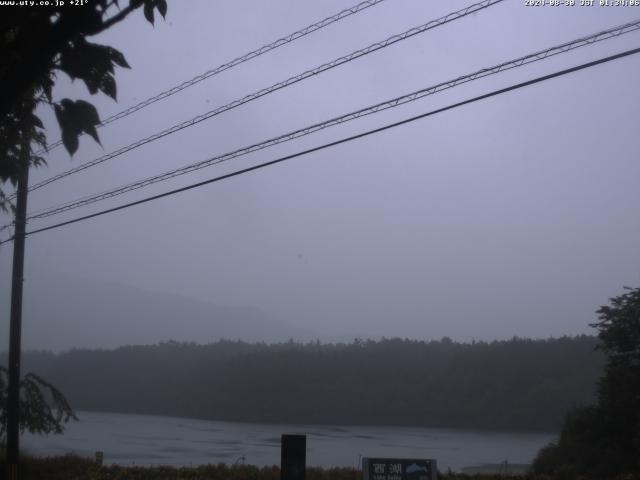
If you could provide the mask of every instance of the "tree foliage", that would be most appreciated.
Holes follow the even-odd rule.
[[[558,443],[550,445],[541,451],[534,465],[535,472],[555,474],[562,471],[568,475],[584,475],[598,478],[630,473],[640,473],[640,288],[625,288],[626,292],[609,300],[610,304],[601,307],[597,312],[599,321],[591,325],[598,329],[599,347],[606,355],[604,374],[598,383],[597,400],[595,405],[574,409],[566,416]]]
[[[29,373],[23,377],[20,387],[20,428],[21,432],[27,431],[37,434],[62,433],[64,429],[64,424],[70,420],[76,418],[69,403],[63,394],[52,385],[33,373]],[[5,367],[0,366],[0,444],[5,437],[7,421],[7,401],[8,372]]]
[[[53,88],[57,75],[62,72],[74,80],[82,80],[91,94],[102,93],[116,100],[117,92],[114,67],[130,68],[122,53],[111,47],[90,42],[86,38],[99,34],[125,18],[141,6],[145,17],[153,25],[155,10],[164,17],[167,11],[167,0],[131,0],[122,9],[118,0],[93,0],[83,5],[71,7],[38,6],[31,8],[4,6],[0,20],[0,108],[0,181],[16,184],[20,169],[26,158],[30,165],[42,164],[45,160],[31,152],[31,144],[45,148],[47,143],[43,123],[36,114],[36,108],[44,103],[55,110],[65,148],[72,155],[77,151],[81,134],[86,133],[99,142],[96,126],[100,123],[98,112],[90,102],[66,98],[56,100],[53,96]],[[0,189],[0,207],[6,211],[10,206],[4,193]]]
[[[0,161],[0,182],[16,184],[21,171],[26,167],[43,164],[45,159],[32,152],[33,145],[46,149],[47,141],[44,125],[36,112],[39,105],[48,105],[53,108],[60,127],[63,144],[71,156],[78,150],[80,134],[86,133],[99,143],[96,127],[101,123],[96,108],[89,102],[66,98],[54,100],[53,89],[57,75],[62,72],[74,80],[82,80],[91,94],[100,92],[116,100],[115,67],[130,68],[122,53],[111,47],[90,42],[86,38],[99,34],[127,17],[132,12],[142,6],[146,19],[153,24],[156,9],[164,18],[167,11],[166,0],[129,0],[128,5],[121,8],[118,0],[92,0],[76,6],[28,5],[3,6],[0,21]],[[73,413],[64,396],[53,386],[34,374],[28,374],[21,380],[21,429],[36,433],[60,432],[63,423],[73,417]],[[0,434],[4,434],[6,424],[7,370],[0,366]],[[2,189],[0,189],[0,209],[6,211],[13,207]]]
[[[152,346],[133,346],[110,350],[75,350],[57,355],[40,352],[25,353],[24,364],[62,387],[76,409],[183,416],[219,420],[287,423],[408,425],[413,426],[556,431],[561,424],[564,412],[574,404],[594,401],[596,380],[602,374],[602,356],[593,350],[596,342],[593,336],[544,340],[515,339],[501,342],[462,344],[446,339],[427,342],[397,339],[378,341],[356,341],[350,344],[288,343],[270,345],[223,341],[207,345],[168,343]]]

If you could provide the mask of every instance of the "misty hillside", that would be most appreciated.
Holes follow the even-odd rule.
[[[108,351],[76,350],[57,355],[43,352],[25,353],[23,369],[39,374],[59,387],[67,395],[74,409],[182,416],[219,420],[285,423],[362,424],[551,431],[559,429],[564,413],[573,405],[591,402],[602,367],[602,354],[594,349],[597,339],[586,336],[577,337],[534,341],[518,339],[488,343],[460,344],[447,340],[424,342],[406,340],[358,341],[351,344],[287,343],[271,345],[224,341],[206,345],[167,343],[154,346],[125,347]]]
[[[314,338],[312,334],[274,319],[260,309],[244,306],[223,306],[171,294],[149,292],[124,285],[91,281],[68,277],[45,277],[27,278],[24,295],[23,348],[59,351],[75,348],[113,348],[128,344],[151,344],[170,340],[211,342],[221,338],[271,342],[284,341],[290,339],[307,340]],[[5,316],[2,323],[6,326],[8,322]],[[3,292],[10,291],[7,285]],[[8,315],[8,309],[2,314]]]

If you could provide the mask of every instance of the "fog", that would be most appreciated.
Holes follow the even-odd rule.
[[[460,341],[590,334],[595,310],[627,285],[640,285],[640,173],[638,130],[640,58],[632,56],[459,108],[368,137],[153,202],[28,237],[26,245],[24,349],[61,349],[176,340],[203,343],[226,335],[254,341],[404,337],[426,339],[447,336]],[[525,7],[522,0],[511,0],[442,26],[279,91],[29,194],[30,213],[239,148],[292,130],[635,19],[640,7]],[[84,85],[60,75],[53,97],[85,98],[96,105],[102,118],[356,3],[352,1],[193,2],[170,2],[167,18],[151,27],[139,12],[93,41],[121,49],[133,69],[117,71],[118,104],[101,95],[89,96]],[[267,86],[469,4],[461,1],[390,0],[221,74],[99,130],[102,147],[84,136],[73,159],[60,147],[47,156],[48,166],[31,171],[32,184]],[[27,225],[31,230],[183,186],[374,128],[538,76],[639,46],[640,34],[636,32],[451,89],[433,96],[103,202]],[[0,245],[0,271],[3,296],[0,339],[7,339],[12,246]],[[51,111],[42,110],[50,142],[60,137]],[[247,326],[221,334],[221,323],[250,316]],[[211,305],[211,325],[184,312],[205,311]],[[105,330],[118,333],[105,343]],[[253,321],[267,322],[263,333]]]

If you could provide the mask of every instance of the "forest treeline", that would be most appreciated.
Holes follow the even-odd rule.
[[[596,349],[597,339],[589,336],[542,340],[513,339],[507,341],[456,343],[446,338],[430,342],[396,339],[335,344],[308,343],[254,344],[237,341],[222,341],[205,345],[169,342],[150,346],[128,346],[112,350],[73,350],[65,353],[27,352],[23,354],[23,371],[36,373],[58,387],[66,396],[74,409],[114,412],[182,416],[216,420],[285,423],[365,424],[512,430],[559,430],[565,413],[574,406],[592,402],[603,365],[603,355]]]

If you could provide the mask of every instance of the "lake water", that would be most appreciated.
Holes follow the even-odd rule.
[[[464,467],[505,462],[525,464],[531,462],[538,450],[554,438],[552,433],[513,433],[424,428],[363,426],[275,425],[208,421],[185,418],[89,412],[78,412],[79,421],[69,423],[64,434],[42,437],[25,434],[22,438],[23,449],[35,455],[60,455],[71,453],[93,457],[96,451],[103,451],[105,464],[138,465],[192,465],[223,462],[231,465],[243,457],[245,463],[259,466],[280,465],[280,436],[284,433],[307,434],[307,465],[312,466],[330,466],[357,467],[361,456],[384,457],[435,458],[441,470],[459,470]]]

